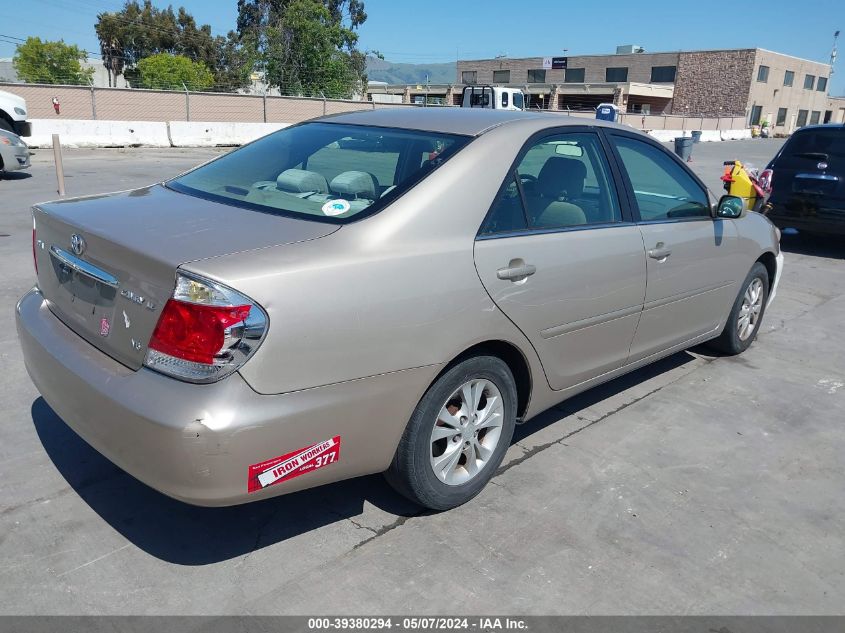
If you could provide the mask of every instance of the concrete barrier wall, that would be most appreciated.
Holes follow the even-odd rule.
[[[193,122],[172,121],[167,123],[171,146],[178,147],[231,146],[244,144],[288,126],[286,123],[273,123]]]
[[[286,123],[182,122],[110,121],[32,119],[33,134],[24,140],[32,147],[48,147],[52,145],[52,134],[59,134],[62,145],[68,147],[117,147],[134,146],[157,147],[197,147],[241,145],[288,126]]]
[[[703,130],[700,140],[702,142],[712,142],[748,139],[752,138],[750,129],[741,129],[739,130]],[[691,130],[652,130],[647,133],[654,138],[662,142],[671,142],[677,137],[691,137]]]
[[[62,146],[79,147],[139,146],[154,147],[170,147],[171,143],[167,131],[167,122],[121,121],[51,119],[32,119],[32,135],[24,139],[31,147],[47,147],[52,145],[52,134],[59,134]]]
[[[197,122],[175,121],[164,122],[51,119],[32,119],[33,134],[26,141],[31,147],[49,147],[52,143],[52,134],[59,134],[62,145],[69,147],[119,147],[134,146],[157,147],[188,147],[233,146],[241,145],[285,127],[292,123],[232,122]],[[752,138],[749,129],[735,130],[702,130],[701,142],[709,142]],[[648,134],[662,142],[670,142],[680,136],[691,137],[691,130],[661,130],[649,130]]]

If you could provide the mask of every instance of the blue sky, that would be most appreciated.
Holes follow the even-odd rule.
[[[569,54],[612,53],[617,44],[639,44],[649,51],[713,48],[758,47],[819,61],[828,62],[834,30],[845,29],[845,3],[841,0],[770,0],[758,3],[696,2],[680,1],[552,0],[364,0],[369,17],[360,30],[361,49],[380,50],[388,60],[398,62],[453,62],[458,54],[463,59],[491,57],[502,53],[512,57],[562,55],[565,48]],[[99,50],[93,27],[97,12],[120,9],[123,0],[2,0],[4,20],[0,21],[0,34],[21,37],[32,35],[74,43],[88,50]],[[183,4],[200,23],[209,23],[215,33],[224,33],[235,26],[237,0],[184,0],[173,5]],[[845,95],[845,38],[841,38],[839,67],[831,82],[831,94]],[[0,42],[0,58],[13,55],[14,45]],[[760,6],[755,12],[745,7]]]

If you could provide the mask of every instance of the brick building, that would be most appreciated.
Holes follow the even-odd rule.
[[[830,65],[760,49],[741,49],[647,53],[637,46],[618,47],[617,54],[515,59],[506,57],[478,60],[460,60],[457,65],[457,87],[449,92],[458,98],[461,84],[490,84],[520,87],[528,94],[530,106],[546,109],[578,111],[594,109],[599,103],[614,102],[627,113],[662,114],[714,117],[744,116],[751,125],[768,121],[775,133],[788,133],[804,125],[820,122],[845,120],[845,110],[841,100],[829,98],[828,83],[831,72]]]

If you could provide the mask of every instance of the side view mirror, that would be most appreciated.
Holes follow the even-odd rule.
[[[742,217],[748,210],[747,205],[744,199],[738,196],[726,195],[720,198],[716,210],[716,217],[734,219]]]

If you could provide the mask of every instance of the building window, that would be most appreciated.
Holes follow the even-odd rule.
[[[778,126],[784,126],[786,121],[787,113],[787,108],[779,108],[777,113],[777,117],[775,125]]]
[[[510,83],[510,70],[493,70],[493,83]]]
[[[760,65],[758,69],[757,80],[758,82],[762,82],[764,83],[768,81],[769,71],[769,67],[764,65]]]
[[[821,115],[820,111],[812,111],[810,117],[810,124],[813,125],[819,124],[820,120],[820,115]]]
[[[467,84],[477,84],[477,71],[462,71],[462,83]]]
[[[819,77],[817,83],[817,91],[824,92],[826,92],[828,80],[826,77]]]
[[[651,68],[651,83],[672,83],[675,81],[676,73],[676,66],[659,66]]]
[[[783,85],[789,87],[793,86],[794,79],[794,75],[795,75],[794,71],[786,70],[784,76]]]
[[[761,120],[762,112],[762,105],[756,105],[752,107],[750,121],[749,125],[759,125]]]
[[[585,68],[567,68],[565,72],[565,83],[585,83]]]
[[[528,69],[528,77],[527,79],[528,83],[545,83],[546,79],[546,69]]]
[[[804,81],[804,89],[812,90],[814,86],[815,80],[815,76],[810,74],[806,74]]]
[[[627,82],[628,72],[628,67],[620,67],[612,68],[610,67],[606,69],[606,77],[605,81],[609,83]]]
[[[799,110],[797,120],[795,125],[799,128],[804,126],[807,124],[808,110]]]

